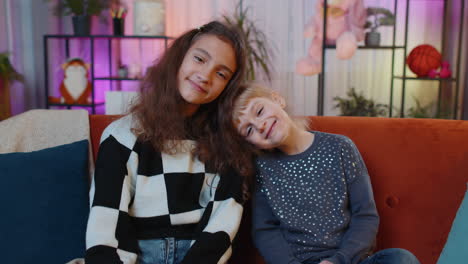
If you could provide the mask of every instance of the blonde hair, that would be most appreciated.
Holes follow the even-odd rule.
[[[237,97],[234,102],[233,107],[233,114],[232,121],[235,127],[240,123],[240,119],[242,112],[246,110],[247,106],[252,99],[257,98],[265,98],[273,101],[273,95],[274,91],[266,86],[265,84],[257,82],[247,82],[241,85],[243,88],[238,90],[242,91]],[[287,110],[284,110],[293,121],[294,125],[301,129],[307,130],[309,126],[309,119],[305,117],[294,117],[289,114]]]

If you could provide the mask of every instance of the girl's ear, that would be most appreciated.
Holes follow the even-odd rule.
[[[280,107],[284,109],[286,107],[286,103],[284,97],[281,96],[278,92],[274,91],[271,92],[271,97],[273,101],[279,105]]]

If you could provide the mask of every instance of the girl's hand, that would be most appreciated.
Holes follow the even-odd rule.
[[[335,264],[327,260],[324,260],[319,263],[320,264]]]

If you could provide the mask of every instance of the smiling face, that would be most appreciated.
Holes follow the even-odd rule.
[[[249,100],[244,110],[242,110],[238,118],[239,122],[236,123],[236,127],[238,131],[246,140],[260,149],[265,149],[282,148],[287,145],[291,138],[290,139],[291,132],[294,127],[294,123],[289,116],[284,110],[284,99],[280,96],[273,93],[271,98],[260,97],[256,97]]]
[[[230,44],[213,35],[203,35],[194,42],[187,52],[179,69],[177,77],[179,93],[188,104],[188,106],[186,110],[187,114],[193,114],[201,104],[205,104],[213,101],[220,95],[234,74],[237,68],[234,49]]]

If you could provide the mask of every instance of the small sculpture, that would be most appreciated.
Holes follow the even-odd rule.
[[[72,58],[62,65],[64,72],[64,78],[60,85],[59,91],[61,95],[59,98],[53,97],[49,97],[49,102],[53,103],[76,104],[91,104],[91,99],[92,85],[88,78],[88,69],[90,68],[90,64],[85,63],[81,58]]]

